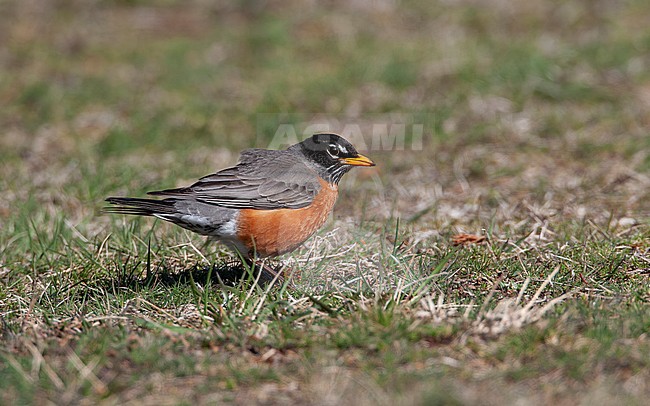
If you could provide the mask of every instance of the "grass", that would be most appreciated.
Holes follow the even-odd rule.
[[[650,309],[649,100],[650,8],[639,0],[599,6],[579,1],[517,5],[417,2],[317,6],[245,5],[213,6],[203,2],[31,2],[0,1],[0,101],[0,313],[0,403],[316,403],[399,404],[606,403],[643,404],[650,392]],[[239,149],[271,145],[281,124],[293,125],[298,137],[309,125],[326,123],[365,144],[379,168],[349,173],[341,184],[339,200],[329,223],[302,248],[280,259],[291,276],[277,286],[260,287],[249,278],[229,285],[218,279],[236,257],[217,244],[203,247],[203,238],[158,221],[101,215],[102,200],[109,195],[141,195],[150,190],[179,186],[236,161]],[[405,123],[405,148],[390,149],[391,137],[372,133],[377,123]],[[481,244],[453,245],[459,233],[485,236]],[[419,123],[424,127],[421,149],[411,130]]]

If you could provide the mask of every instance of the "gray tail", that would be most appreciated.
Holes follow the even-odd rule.
[[[176,199],[165,199],[161,200],[137,198],[119,197],[110,197],[105,200],[111,204],[117,206],[107,206],[103,208],[103,212],[108,213],[113,213],[133,215],[141,215],[148,216],[169,214],[173,214],[177,212],[175,205]]]

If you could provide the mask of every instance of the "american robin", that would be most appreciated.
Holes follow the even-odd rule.
[[[323,225],[332,210],[338,195],[338,184],[342,176],[355,166],[374,166],[373,161],[357,152],[354,146],[339,135],[328,133],[319,133],[284,150],[249,149],[242,152],[238,164],[204,177],[189,187],[150,192],[147,194],[166,197],[161,200],[124,197],[109,197],[105,201],[118,206],[105,208],[107,212],[136,215],[153,216],[176,224],[182,227],[221,242],[240,253],[248,260],[277,256],[294,250]]]

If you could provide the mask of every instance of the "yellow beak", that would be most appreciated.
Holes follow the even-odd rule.
[[[372,160],[367,157],[363,155],[360,154],[355,157],[349,158],[342,158],[341,161],[345,164],[355,166],[363,166],[368,167],[375,166],[375,164]]]

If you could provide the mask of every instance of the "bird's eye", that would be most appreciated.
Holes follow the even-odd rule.
[[[331,156],[336,158],[339,156],[340,152],[340,151],[339,147],[335,144],[329,144],[328,151],[328,152]]]

